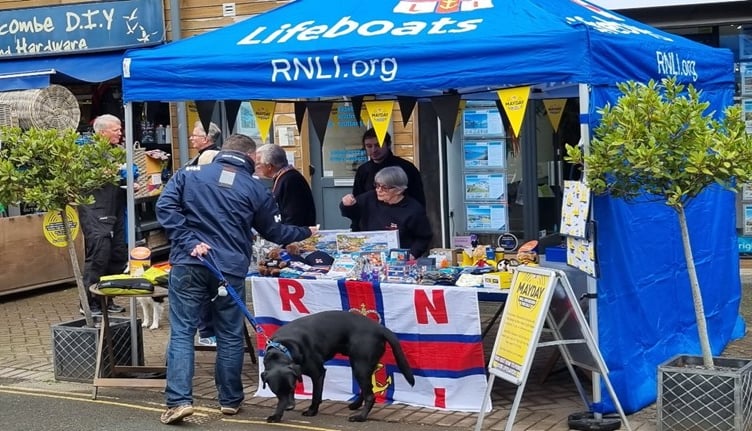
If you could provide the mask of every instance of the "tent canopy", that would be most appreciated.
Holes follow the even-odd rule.
[[[581,0],[460,0],[450,11],[434,0],[401,0],[385,1],[339,0],[331,8],[316,0],[299,0],[231,26],[155,48],[128,51],[123,60],[123,96],[125,101],[302,100],[335,99],[358,96],[425,98],[455,92],[468,99],[495,98],[494,89],[533,84],[536,97],[564,97],[565,92],[587,83],[591,90],[582,123],[594,124],[596,108],[617,99],[616,83],[675,77],[681,82],[695,85],[718,113],[732,101],[734,86],[733,58],[730,51],[712,48],[644,25]],[[676,217],[661,203],[630,205],[606,197],[595,201],[597,258],[600,271],[597,301],[601,348],[622,406],[628,413],[638,410],[656,400],[656,366],[675,353],[699,353],[690,291]],[[733,194],[715,188],[703,194],[687,213],[696,248],[694,255],[700,277],[714,352],[718,353],[744,327],[739,318],[740,285],[736,247]]]
[[[632,79],[643,81],[669,76],[710,89],[729,86],[733,81],[733,65],[731,52],[711,48],[653,28],[579,0],[520,0],[516,1],[460,0],[452,10],[442,9],[441,2],[430,0],[400,0],[363,3],[359,0],[340,0],[333,8],[323,8],[316,0],[298,0],[230,26],[155,48],[128,51],[123,62],[124,101],[236,100],[261,99],[284,100],[345,97],[358,95],[427,97],[454,90],[466,95],[509,86],[539,84],[541,90],[580,83],[602,86]]]

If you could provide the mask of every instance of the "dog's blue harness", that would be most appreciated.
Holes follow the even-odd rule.
[[[293,361],[293,358],[291,353],[289,349],[280,343],[269,339],[268,341],[267,339],[266,351],[267,351],[271,349],[275,349],[280,351],[292,361]]]

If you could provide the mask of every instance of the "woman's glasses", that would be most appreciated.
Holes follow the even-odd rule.
[[[374,188],[376,189],[380,189],[386,191],[387,191],[391,190],[395,188],[394,186],[391,186],[380,183],[374,183]]]

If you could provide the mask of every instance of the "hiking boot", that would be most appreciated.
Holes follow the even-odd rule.
[[[235,415],[239,412],[240,408],[239,406],[235,407],[225,406],[221,406],[220,409],[221,413],[225,415]]]
[[[178,406],[170,407],[164,412],[162,414],[160,418],[161,423],[165,424],[169,424],[174,423],[180,421],[184,418],[189,416],[193,414],[194,412],[192,405],[188,404]]]

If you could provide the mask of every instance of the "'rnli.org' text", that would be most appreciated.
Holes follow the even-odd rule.
[[[377,76],[382,82],[389,82],[395,79],[398,71],[398,64],[396,58],[390,57],[361,60],[354,60],[350,62],[341,60],[339,56],[334,55],[330,58],[315,56],[271,59],[272,71],[271,82],[287,81],[333,79],[360,78]]]

